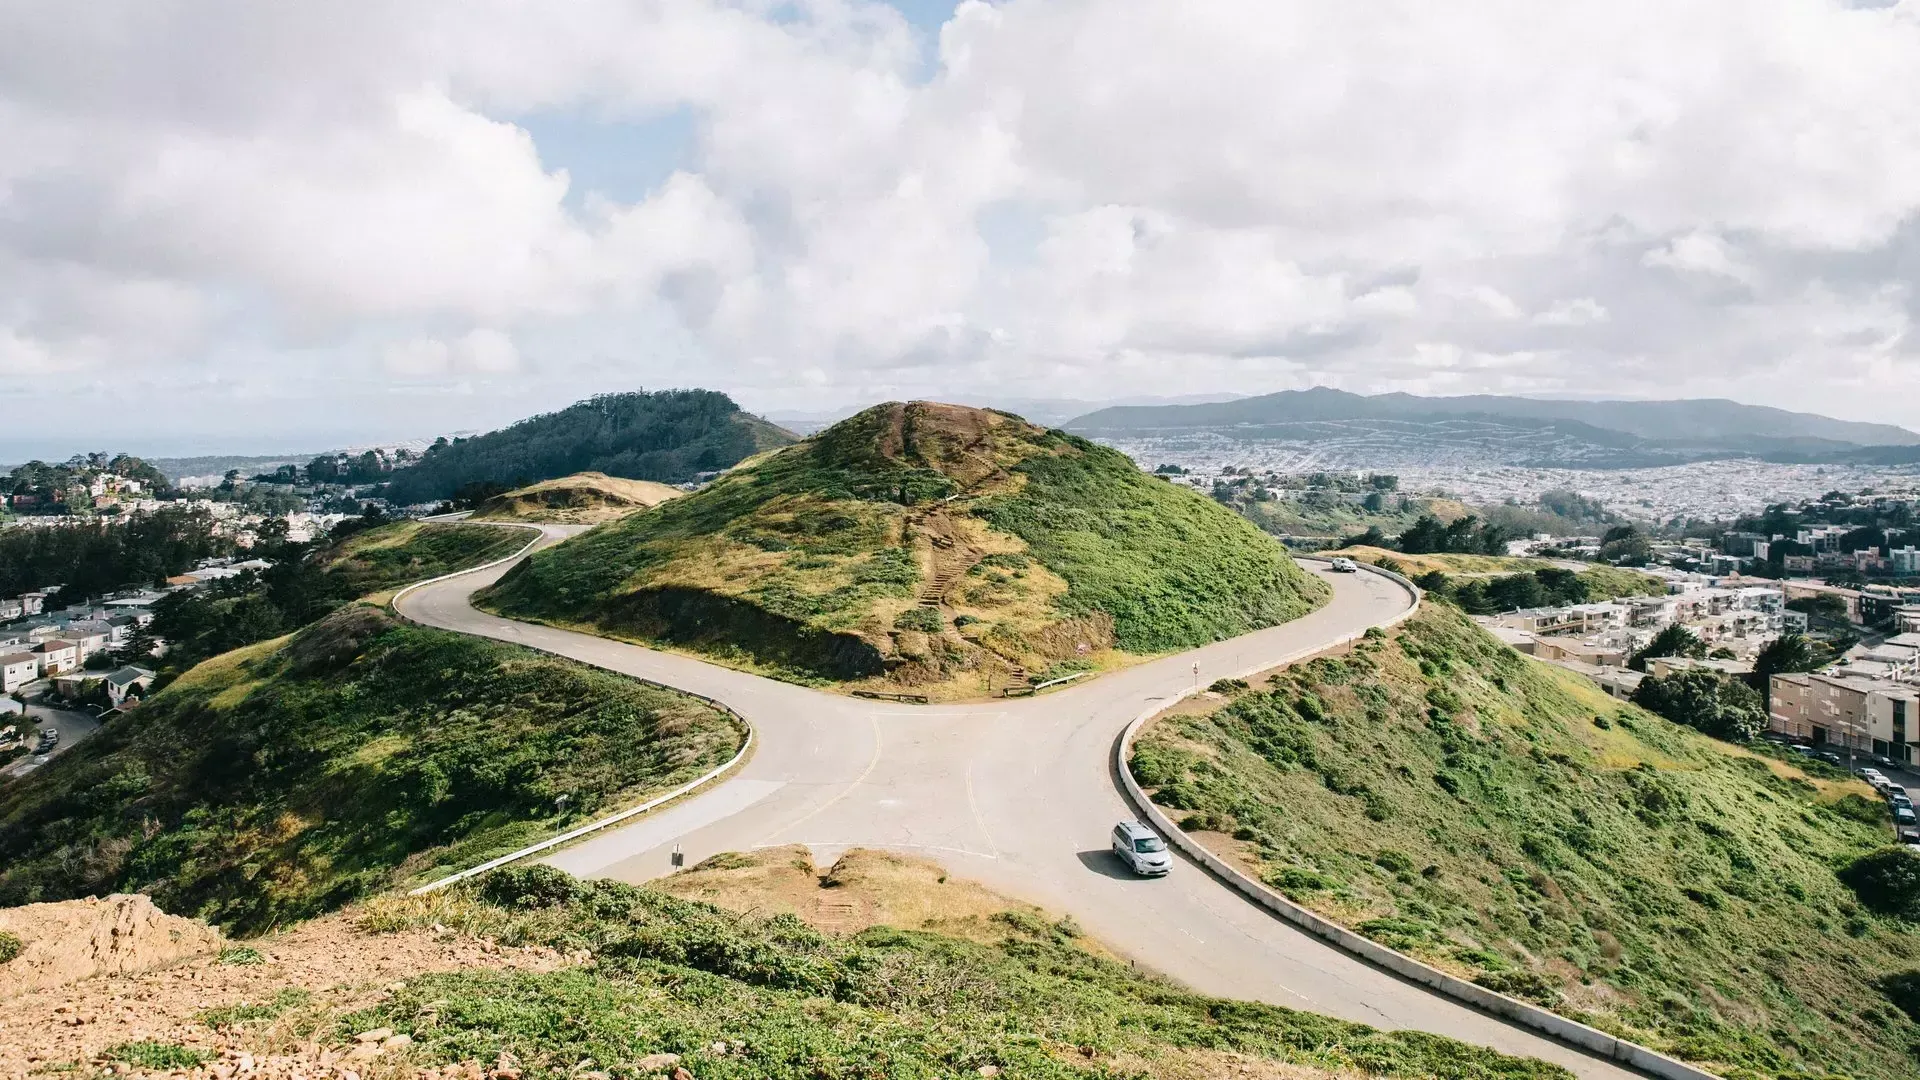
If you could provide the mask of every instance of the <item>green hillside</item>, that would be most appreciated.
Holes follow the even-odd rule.
[[[191,669],[156,696],[40,770],[0,788],[0,905],[129,891],[147,892],[168,911],[200,915],[233,931],[254,932],[316,914],[390,885],[470,866],[593,812],[685,781],[731,758],[743,737],[729,717],[694,699],[523,648],[398,623],[377,609],[356,604],[296,634],[225,654]]]
[[[471,485],[491,486],[489,494],[590,470],[619,478],[677,483],[693,480],[697,474],[724,469],[755,453],[794,441],[790,433],[741,410],[726,394],[706,390],[673,390],[600,395],[483,435],[433,445],[418,463],[393,473],[384,493],[395,504],[407,505],[445,500]]]
[[[577,1076],[583,1059],[618,1076],[646,1076],[639,1063],[658,1053],[679,1055],[673,1064],[700,1078],[810,1080],[815,1078],[1004,1076],[1024,1080],[1198,1080],[1203,1077],[1285,1080],[1392,1077],[1432,1080],[1566,1080],[1564,1069],[1418,1032],[1389,1032],[1271,1005],[1208,998],[1147,977],[1091,951],[1070,920],[1053,924],[1025,911],[1005,911],[978,940],[880,926],[849,937],[822,933],[790,914],[740,915],[659,891],[606,881],[579,882],[545,867],[500,871],[451,893],[374,904],[363,923],[377,931],[440,926],[514,944],[590,950],[594,964],[551,972],[469,971],[412,978],[383,1001],[341,1024],[344,1031],[385,1027],[411,1036],[416,1060],[493,1062],[506,1050],[532,1079]]]
[[[1300,570],[1277,544],[1225,507],[1142,473],[1116,451],[997,412],[928,403],[875,406],[792,447],[749,462],[696,493],[596,529],[524,562],[478,601],[491,611],[697,650],[716,659],[790,678],[963,696],[992,690],[1020,677],[1117,665],[1132,657],[1199,645],[1295,618],[1324,600],[1326,587]]]
[[[1880,990],[1883,979],[1920,961],[1920,927],[1863,907],[1835,871],[1892,839],[1881,804],[1856,780],[1811,778],[1789,763],[1713,740],[1607,697],[1574,675],[1527,659],[1495,642],[1456,610],[1433,604],[1397,632],[1283,673],[1205,714],[1172,717],[1151,727],[1134,751],[1134,771],[1175,818],[1239,858],[1277,889],[1369,936],[1461,975],[1737,1077],[1828,1075],[1887,1078],[1914,1076],[1920,1027]]]

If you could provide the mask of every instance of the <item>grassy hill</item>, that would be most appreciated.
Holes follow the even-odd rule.
[[[393,472],[385,496],[400,506],[448,499],[467,485],[488,483],[519,486],[591,470],[617,477],[675,483],[693,480],[698,473],[722,470],[757,452],[793,442],[792,434],[741,410],[726,394],[705,390],[674,390],[600,395],[552,413],[539,415],[484,435],[434,445],[417,464]]]
[[[0,792],[0,903],[21,903],[131,890],[147,892],[169,910],[203,916],[235,931],[252,932],[315,914],[390,885],[476,864],[577,818],[685,781],[730,758],[743,737],[729,717],[693,699],[530,650],[398,623],[377,609],[356,604],[294,635],[230,652],[196,666],[132,713],[114,718],[97,735]]]
[[[1400,501],[1397,496],[1388,510],[1372,513],[1359,504],[1341,501],[1304,499],[1280,499],[1246,502],[1237,506],[1241,512],[1264,530],[1280,536],[1334,538],[1351,535],[1376,527],[1389,535],[1396,535],[1412,525],[1423,515],[1432,515],[1444,522],[1450,522],[1475,512],[1465,504],[1453,499],[1414,497]]]
[[[1294,618],[1321,602],[1327,591],[1250,523],[1204,497],[1148,476],[1115,451],[996,412],[926,402],[875,406],[796,445],[748,462],[697,493],[599,528],[537,555],[478,598],[490,610],[652,643],[694,649],[723,662],[805,681],[930,690],[950,697],[977,694],[1020,678],[1124,663],[1128,658],[1202,644]]]
[[[595,472],[583,472],[526,486],[484,501],[471,516],[472,520],[584,524],[600,524],[684,494],[680,489],[652,481],[622,479]]]
[[[632,1064],[653,1053],[675,1053],[694,1076],[756,1078],[990,1076],[1064,1078],[1241,1076],[1329,1080],[1333,1075],[1481,1080],[1564,1080],[1564,1070],[1535,1060],[1514,1058],[1418,1032],[1387,1032],[1276,1006],[1208,998],[1141,975],[1089,948],[1071,922],[1051,922],[1012,904],[961,936],[879,926],[851,936],[821,932],[790,914],[737,914],[654,889],[572,879],[544,868],[500,872],[454,894],[386,903],[369,912],[369,925],[387,930],[439,925],[517,944],[590,949],[598,963],[550,972],[460,972],[415,979],[345,1026],[409,1032],[428,1061],[492,1060],[507,1049],[536,1077],[564,1077],[586,1057],[625,1075],[642,1075]],[[945,890],[945,875],[920,887]]]
[[[357,598],[503,558],[527,545],[532,536],[531,531],[415,521],[402,521],[355,533],[315,553],[313,558],[341,599]]]
[[[1836,772],[1813,778],[1787,762],[1719,742],[1607,697],[1575,675],[1531,661],[1500,645],[1452,608],[1432,604],[1394,633],[1290,670],[1231,699],[1155,723],[1135,748],[1133,769],[1174,818],[1299,902],[1435,965],[1737,1077],[1842,1075],[1881,1078],[1914,1076],[1920,1027],[1882,994],[1880,980],[1920,959],[1920,927],[1864,909],[1835,870],[1892,839],[1884,811],[1865,786]]]

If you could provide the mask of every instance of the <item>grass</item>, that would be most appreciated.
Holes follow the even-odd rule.
[[[147,891],[165,910],[207,918],[235,933],[253,933],[334,908],[373,891],[462,868],[523,845],[570,823],[683,782],[731,758],[743,736],[729,716],[692,698],[519,647],[400,624],[376,609],[355,605],[296,634],[209,661],[42,769],[0,791],[0,903],[14,904],[120,891]]]
[[[1506,574],[1529,573],[1558,566],[1555,560],[1532,557],[1498,556],[1446,553],[1408,554],[1367,546],[1358,546],[1334,552],[1361,561],[1396,569],[1410,578],[1438,571],[1454,578],[1492,577]],[[1591,565],[1577,571],[1579,578],[1586,584],[1589,598],[1594,601],[1634,596],[1657,596],[1666,594],[1666,586],[1660,579],[1632,569],[1603,565]]]
[[[1134,771],[1176,819],[1301,903],[1427,962],[1735,1077],[1828,1075],[1883,1078],[1913,1076],[1920,1028],[1881,993],[1881,980],[1920,958],[1920,933],[1913,924],[1864,910],[1835,871],[1890,839],[1883,809],[1860,782],[1829,777],[1816,782],[1788,762],[1713,740],[1611,699],[1572,674],[1521,658],[1447,606],[1430,606],[1394,634],[1281,673],[1207,714],[1172,716],[1151,727],[1134,749]]]
[[[103,1052],[102,1056],[108,1060],[140,1068],[156,1070],[178,1070],[195,1068],[211,1060],[212,1056],[209,1052],[168,1043],[153,1041],[134,1041],[115,1045]]]
[[[1088,951],[1072,927],[1013,910],[992,917],[993,941],[973,941],[929,932],[876,927],[848,936],[822,933],[790,914],[740,914],[644,888],[603,881],[578,882],[547,868],[500,872],[444,895],[390,902],[369,918],[379,930],[440,924],[507,943],[592,951],[594,964],[546,973],[478,971],[413,978],[381,1004],[341,1021],[340,1032],[383,1026],[412,1036],[416,1060],[427,1064],[514,1057],[530,1080],[592,1068],[622,1077],[639,1075],[638,1061],[661,1052],[681,1055],[679,1066],[702,1078],[926,1077],[988,1074],[1036,1078],[1224,1075],[1234,1053],[1243,1071],[1264,1061],[1373,1075],[1482,1080],[1567,1077],[1561,1068],[1415,1032],[1388,1032],[1276,1006],[1207,998],[1146,977]]]
[[[1317,498],[1301,498],[1249,501],[1239,504],[1240,512],[1265,531],[1283,536],[1334,539],[1362,532],[1376,526],[1389,535],[1395,535],[1411,527],[1422,514],[1433,514],[1447,523],[1475,512],[1463,503],[1450,499],[1416,497],[1406,499],[1406,509],[1374,513],[1357,504]],[[1386,499],[1397,507],[1402,497],[1396,494],[1387,494]]]
[[[653,506],[682,494],[678,488],[656,482],[610,477],[600,473],[586,472],[533,484],[487,500],[472,515],[472,520],[599,524]]]
[[[205,1009],[195,1015],[195,1019],[206,1026],[216,1028],[230,1028],[246,1024],[276,1019],[288,1011],[308,1004],[312,999],[311,993],[298,987],[286,987],[277,992],[272,1000],[262,1003],[244,1003]]]
[[[1014,667],[1040,672],[1068,660],[1109,667],[1137,655],[1200,644],[1298,616],[1323,600],[1326,591],[1248,522],[1206,499],[1145,476],[1119,453],[994,412],[920,403],[875,407],[792,447],[746,463],[699,492],[600,528],[534,556],[479,599],[498,612],[702,653],[721,662],[803,682],[974,694]],[[934,580],[946,581],[934,619],[909,612]]]
[[[319,556],[321,564],[341,595],[357,597],[503,558],[526,546],[532,534],[525,530],[455,524],[403,521],[356,533]]]

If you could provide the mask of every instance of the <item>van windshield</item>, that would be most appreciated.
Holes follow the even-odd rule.
[[[1159,837],[1146,837],[1134,839],[1134,851],[1141,853],[1154,853],[1164,851],[1166,846]]]

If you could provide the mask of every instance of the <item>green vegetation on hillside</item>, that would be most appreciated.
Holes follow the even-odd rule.
[[[231,542],[213,535],[211,517],[203,512],[169,508],[108,524],[82,524],[0,530],[0,596],[8,597],[54,584],[64,585],[64,599],[96,596],[125,587],[153,585],[193,567],[199,560],[230,553]]]
[[[1418,1032],[1385,1032],[1283,1007],[1203,997],[1145,977],[1082,948],[1076,928],[1013,910],[1000,915],[1001,940],[985,944],[932,933],[877,927],[848,938],[823,934],[788,913],[758,918],[610,881],[580,882],[545,867],[500,871],[447,894],[377,906],[367,922],[377,930],[438,924],[514,944],[591,950],[595,964],[551,972],[471,971],[412,978],[384,1002],[344,1022],[342,1031],[384,1027],[410,1035],[426,1062],[495,1061],[504,1052],[516,1059],[528,1080],[575,1076],[583,1059],[620,1077],[643,1075],[639,1062],[655,1054],[679,1054],[675,1065],[704,1080],[1003,1075],[1026,1078],[1265,1076],[1272,1061],[1360,1075],[1448,1080],[1562,1080],[1565,1070]]]
[[[358,598],[502,558],[525,546],[531,534],[523,529],[402,521],[345,533],[339,540],[309,544],[270,543],[261,550],[273,566],[212,582],[199,589],[172,594],[155,603],[154,633],[170,642],[165,664],[172,673],[224,652],[295,631]]]
[[[128,891],[147,892],[168,911],[199,915],[237,932],[256,932],[325,911],[381,888],[474,864],[620,801],[683,782],[729,759],[743,738],[730,718],[695,699],[522,648],[397,623],[377,609],[356,604],[287,639],[266,642],[199,665],[132,713],[112,719],[96,736],[0,791],[0,905]]]
[[[384,492],[393,503],[404,505],[448,499],[469,485],[492,484],[491,495],[513,487],[590,470],[617,477],[675,483],[693,480],[696,474],[724,469],[751,455],[793,441],[790,433],[740,410],[727,394],[704,390],[671,390],[600,395],[555,412],[539,415],[478,437],[436,442],[417,464],[393,472]]]
[[[1038,673],[1066,664],[1087,668],[1123,660],[1115,649],[1143,653],[1195,645],[1295,617],[1319,602],[1326,589],[1292,563],[1280,547],[1222,506],[1142,474],[1117,452],[995,412],[926,403],[881,405],[733,471],[699,492],[604,526],[533,557],[481,597],[481,602],[505,614],[697,649],[718,659],[801,680],[863,680],[975,693],[1019,668]]]
[[[1150,728],[1134,749],[1134,772],[1187,828],[1225,833],[1207,842],[1239,855],[1276,889],[1384,943],[1492,987],[1738,1077],[1843,1074],[1861,1078],[1913,1076],[1920,1026],[1882,994],[1882,981],[1920,959],[1920,928],[1866,908],[1835,872],[1891,839],[1882,805],[1858,781],[1810,779],[1797,767],[1713,740],[1607,697],[1572,674],[1520,657],[1447,606],[1431,605],[1397,632],[1281,673],[1208,715],[1172,717]]]
[[[680,489],[651,481],[622,479],[595,472],[585,472],[529,485],[482,501],[475,509],[469,520],[547,522],[596,524],[615,519],[681,495]]]
[[[1434,599],[1444,600],[1472,614],[1490,614],[1522,608],[1569,605],[1630,597],[1664,595],[1666,588],[1661,579],[1630,569],[1601,565],[1575,570],[1542,558],[1444,553],[1407,554],[1362,545],[1332,552],[1406,574]]]

